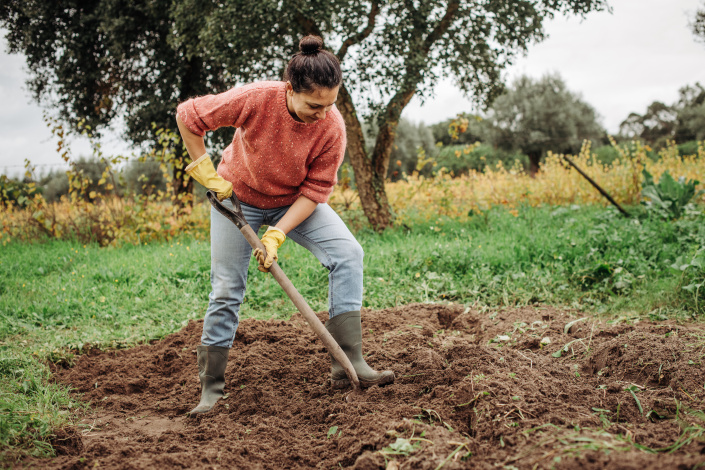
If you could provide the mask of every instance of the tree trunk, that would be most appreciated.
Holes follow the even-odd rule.
[[[182,209],[187,206],[193,206],[193,197],[190,196],[193,194],[194,182],[193,178],[186,178],[187,174],[184,170],[189,162],[183,157],[176,157],[173,163],[172,175],[173,179],[171,184],[172,188],[172,193],[174,197],[174,202],[177,208]]]
[[[381,231],[391,224],[391,214],[384,184],[386,172],[376,172],[372,161],[367,154],[362,128],[354,108],[351,97],[343,84],[340,88],[336,105],[345,121],[347,133],[347,148],[355,176],[355,181],[363,210],[374,230]]]
[[[367,154],[362,128],[355,112],[351,97],[343,85],[341,86],[336,104],[345,121],[347,133],[347,148],[355,175],[356,184],[363,210],[374,230],[379,232],[390,226],[392,221],[391,211],[385,189],[385,180],[399,120],[402,111],[412,97],[415,91],[415,87],[408,87],[393,97],[385,112],[384,119],[379,131],[371,159]]]
[[[432,45],[446,32],[459,8],[459,0],[451,0],[448,4],[444,16],[427,35],[425,28],[419,38],[426,35],[415,54],[407,59],[405,74],[399,78],[400,88],[387,104],[371,158],[366,153],[364,135],[351,98],[345,87],[341,86],[336,104],[345,121],[348,139],[347,148],[355,175],[358,192],[363,210],[374,230],[379,232],[391,225],[392,217],[385,189],[385,180],[398,124],[402,111],[412,98],[422,77],[422,71],[428,55]],[[337,57],[342,60],[348,46],[365,38],[371,33],[378,10],[376,1],[371,7],[368,26],[358,37],[345,42]]]
[[[539,166],[541,157],[541,151],[534,151],[528,151],[528,157],[530,162],[529,169],[529,174],[532,178],[535,177],[539,170]]]
[[[412,98],[415,92],[416,84],[405,87],[394,96],[390,101],[385,111],[383,123],[380,126],[375,145],[372,158],[373,165],[375,172],[383,176],[387,174],[390,159],[396,135],[396,132],[402,111]]]

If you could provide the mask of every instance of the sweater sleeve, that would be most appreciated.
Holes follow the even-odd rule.
[[[318,203],[326,203],[337,181],[337,172],[343,160],[346,146],[346,137],[343,129],[341,136],[329,147],[320,155],[313,160],[309,167],[307,175],[301,186],[301,194]]]
[[[207,95],[190,99],[180,104],[177,108],[177,115],[190,131],[199,136],[204,136],[206,132],[227,126],[238,127],[244,122],[253,106],[248,99],[251,93],[250,87],[246,86],[232,89],[216,95]]]

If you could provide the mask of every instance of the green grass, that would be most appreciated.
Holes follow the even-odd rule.
[[[49,372],[47,367],[37,360],[36,356],[29,355],[20,351],[1,351],[0,356],[0,450],[0,461],[24,455],[41,456],[52,455],[52,448],[48,441],[55,429],[67,424],[70,409],[85,406],[69,396],[69,390],[65,387],[49,382]]]
[[[362,228],[356,234],[365,250],[365,306],[376,309],[416,302],[446,302],[506,306],[548,303],[609,315],[625,314],[656,319],[699,316],[705,306],[705,290],[692,288],[705,280],[705,270],[695,254],[705,245],[705,216],[694,213],[672,223],[641,212],[638,218],[625,219],[611,209],[593,207],[525,208],[515,217],[500,208],[476,215],[467,224],[445,219],[389,230],[380,236]],[[11,244],[0,249],[0,441],[6,459],[24,453],[51,455],[51,448],[46,444],[53,430],[66,424],[72,415],[67,409],[79,405],[71,400],[66,389],[49,383],[45,361],[72,361],[72,354],[90,347],[127,347],[178,331],[189,319],[201,318],[207,305],[210,265],[209,243],[184,238],[170,243],[109,248],[65,242],[38,244]],[[289,241],[280,249],[280,265],[315,311],[327,309],[327,272],[310,253]],[[253,261],[250,266],[248,292],[241,313],[243,317],[288,318],[295,309],[273,278],[257,271]],[[674,262],[687,269],[673,269]]]

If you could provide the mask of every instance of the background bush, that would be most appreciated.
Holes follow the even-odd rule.
[[[527,156],[519,152],[513,151],[509,151],[498,148],[494,148],[488,144],[481,144],[479,145],[453,145],[441,147],[436,158],[437,168],[443,167],[452,172],[455,176],[466,174],[471,170],[482,172],[488,168],[496,168],[498,163],[501,163],[504,168],[513,168],[518,162],[524,170],[528,169],[529,160]]]

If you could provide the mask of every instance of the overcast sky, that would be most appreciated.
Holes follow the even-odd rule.
[[[688,25],[702,0],[609,0],[613,13],[591,13],[585,20],[559,17],[545,24],[549,37],[544,42],[531,46],[526,57],[520,57],[506,73],[507,82],[523,74],[536,78],[548,73],[559,73],[571,91],[579,93],[601,116],[602,124],[609,132],[616,133],[620,122],[631,112],[644,112],[649,103],[657,100],[670,104],[676,101],[679,88],[697,82],[705,83],[705,44],[696,42]],[[53,168],[61,168],[62,161],[56,151],[56,141],[43,121],[41,108],[32,102],[25,85],[27,75],[23,56],[8,54],[4,34],[0,32],[0,99],[5,110],[0,115],[0,137],[2,144],[0,156],[0,173],[15,175],[21,173],[24,159],[28,157],[42,174]],[[402,116],[416,122],[435,123],[460,113],[471,111],[470,103],[450,82],[437,85],[435,96],[422,105],[414,98]],[[129,147],[113,134],[103,141],[103,152],[129,154]],[[72,145],[73,155],[90,154],[87,142],[75,140]]]

